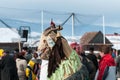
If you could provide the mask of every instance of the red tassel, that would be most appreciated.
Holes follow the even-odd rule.
[[[55,27],[55,24],[51,18],[51,22],[50,25]]]

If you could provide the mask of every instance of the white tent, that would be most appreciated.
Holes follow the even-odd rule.
[[[18,42],[18,41],[20,37],[16,29],[2,28],[0,28],[0,43],[11,42]]]

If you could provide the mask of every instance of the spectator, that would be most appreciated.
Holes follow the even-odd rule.
[[[93,62],[96,68],[96,72],[98,68],[98,63],[96,55],[94,53],[94,49],[95,48],[91,47],[89,49],[90,52],[87,56],[87,58]]]
[[[2,59],[1,64],[3,65],[0,65],[1,69],[1,80],[19,80],[18,76],[17,71],[16,63],[13,57],[9,55],[9,52],[5,52],[4,49],[1,55]]]
[[[0,65],[2,65],[2,59],[1,61],[2,57],[4,50],[2,49],[0,49]],[[1,66],[0,68],[0,80],[1,80]]]
[[[32,54],[30,53],[32,53],[30,49],[29,51],[27,47],[23,47],[22,49],[22,53],[23,51],[25,53],[24,57],[26,58],[27,62],[27,63],[31,60],[32,56]]]
[[[111,54],[113,58],[116,58],[117,53],[116,49],[112,49],[111,47]]]
[[[17,71],[19,79],[20,80],[26,80],[26,76],[25,71],[27,67],[27,62],[25,58],[22,56],[24,56],[22,51],[21,53],[17,54],[16,63],[17,67]]]
[[[117,73],[116,77],[120,79],[120,53],[118,53],[118,57],[117,55],[115,61],[116,59],[116,75]]]
[[[34,62],[35,61],[30,60],[26,69],[26,74],[27,80],[36,80],[37,78],[37,74],[39,70],[39,64]]]
[[[95,66],[92,61],[87,58],[87,56],[86,56],[84,51],[80,45],[76,43],[73,43],[69,45],[78,53],[76,54],[78,54],[83,65],[85,65],[85,66],[87,69],[89,73],[89,80],[93,80],[95,76],[96,71]]]
[[[33,56],[31,60],[35,62],[36,64],[37,62],[38,55],[35,51],[33,54]]]
[[[38,53],[36,52],[33,53],[33,57],[34,58],[30,59],[39,65],[39,69],[36,76],[38,80],[40,79],[40,75],[39,77],[40,73],[41,62],[41,58],[40,60]]]
[[[78,53],[80,56],[81,61],[86,67],[89,73],[89,80],[93,80],[95,76],[96,70],[95,66],[91,60],[89,60],[85,54],[84,50],[81,48],[80,50],[80,47],[78,47],[76,48]]]
[[[117,80],[115,78],[116,76],[115,75],[115,67],[116,65],[114,60],[109,52],[110,52],[110,48],[106,46],[104,47],[102,47],[99,54],[100,54],[101,58],[99,62],[99,66],[98,71],[97,80]],[[108,76],[111,74],[112,72],[112,76]],[[112,69],[114,69],[114,70],[110,71]],[[114,68],[112,68],[112,67],[113,67]],[[113,73],[113,71],[114,71],[114,72]]]

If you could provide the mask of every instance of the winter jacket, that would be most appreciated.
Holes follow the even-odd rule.
[[[13,57],[9,55],[7,55],[3,57],[2,60],[2,65],[0,65],[1,69],[1,80],[19,80],[18,76],[17,71],[16,63]]]
[[[35,75],[34,70],[35,62],[31,60],[30,60],[26,69],[26,74],[27,80],[36,80],[36,73]]]
[[[17,58],[16,60],[17,70],[19,78],[19,80],[26,80],[25,70],[26,70],[27,65],[27,61],[24,59]]]
[[[97,80],[102,80],[105,69],[107,66],[116,66],[115,62],[111,55],[109,54],[105,54],[105,56],[103,56],[99,62],[99,69],[98,67],[99,71],[98,76],[97,75]]]
[[[97,57],[95,55],[90,53],[90,54],[87,55],[87,58],[92,61],[96,68],[96,72],[98,68],[98,64]]]

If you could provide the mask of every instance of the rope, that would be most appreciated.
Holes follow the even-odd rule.
[[[72,14],[60,25],[62,26],[70,19],[73,14]]]
[[[2,20],[0,19],[1,24],[2,23],[11,30],[15,32],[15,33],[19,33],[11,28],[13,27],[11,27]]]

